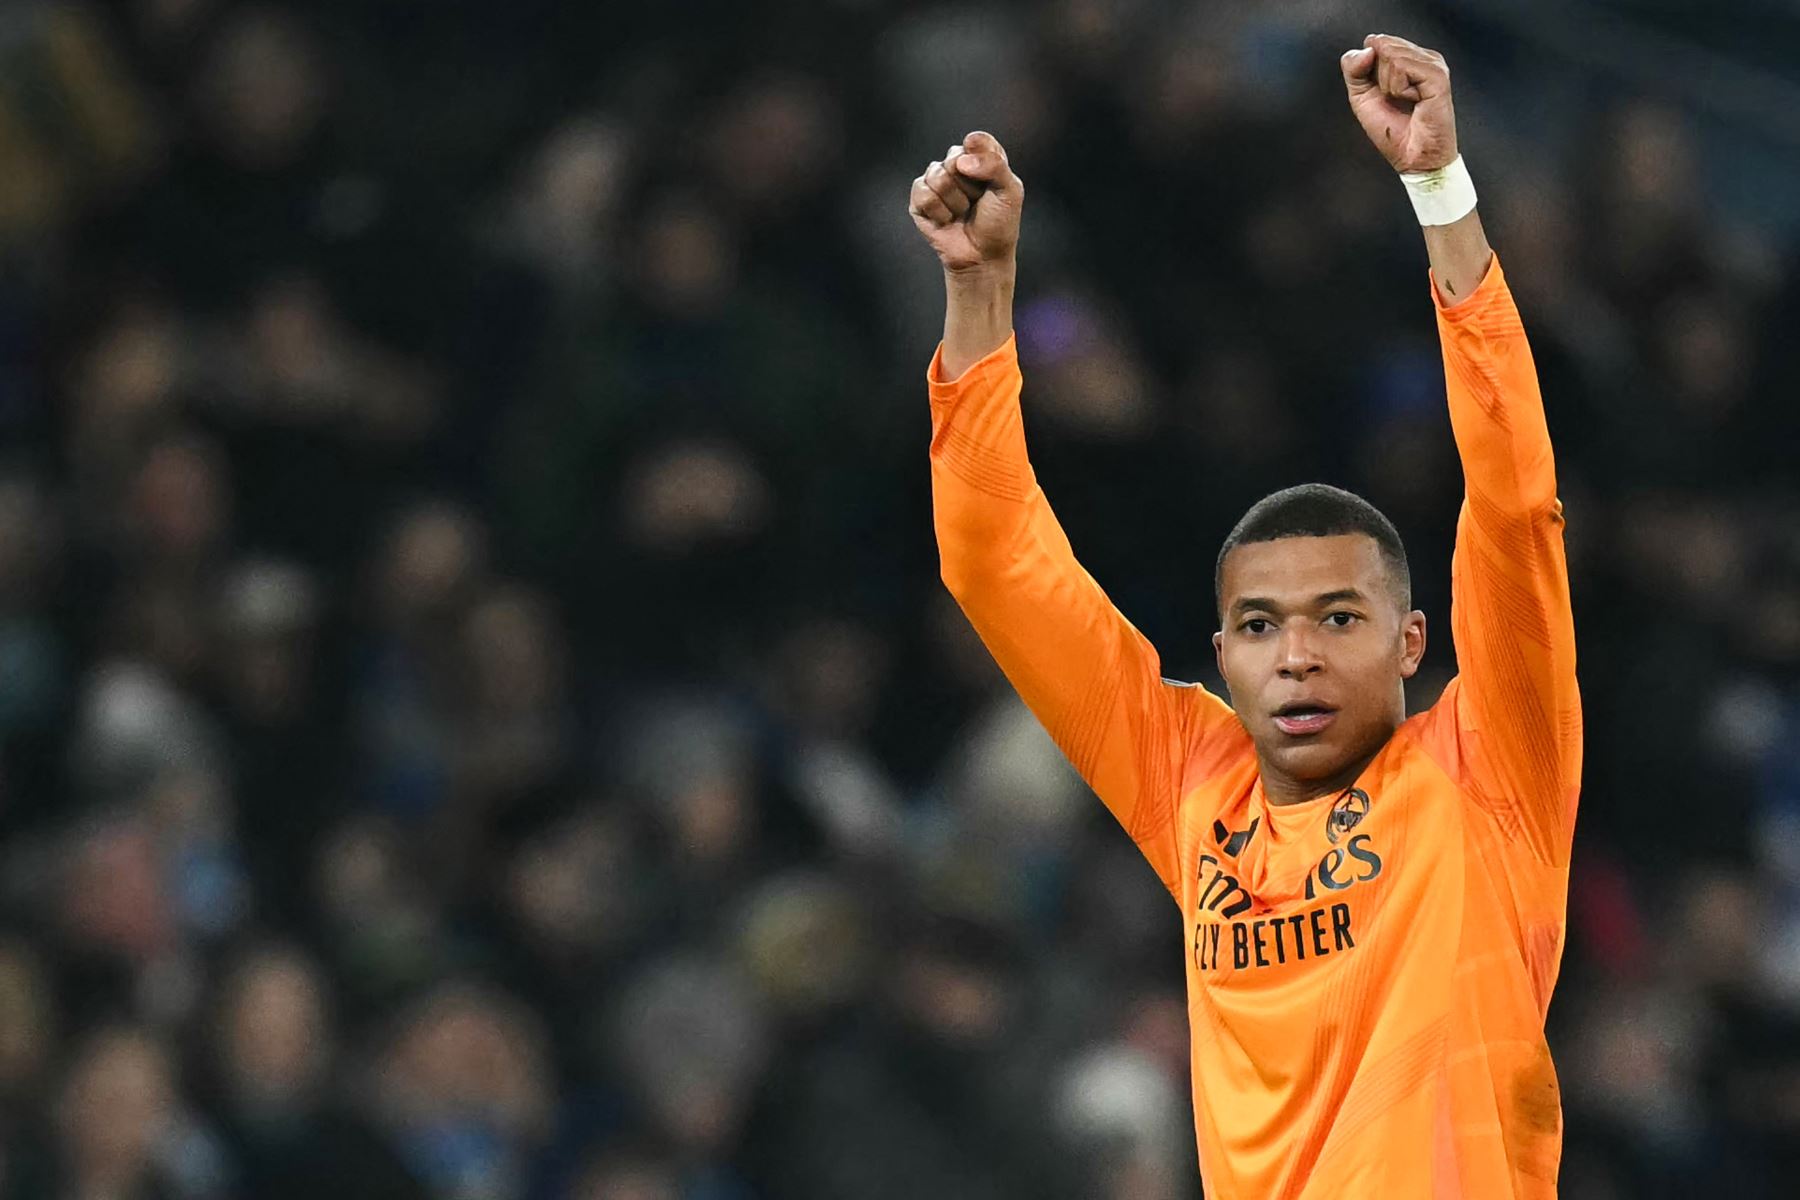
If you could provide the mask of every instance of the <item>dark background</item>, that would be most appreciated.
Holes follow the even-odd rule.
[[[1793,3],[1352,3],[422,0],[4,0],[0,42],[0,1195],[12,1198],[427,1197],[461,1200],[1197,1198],[1177,915],[1152,875],[1012,696],[938,583],[929,519],[924,372],[942,315],[936,265],[905,216],[908,181],[972,126],[995,131],[1030,185],[1018,318],[1034,461],[1083,561],[1163,652],[1165,674],[1211,681],[1212,557],[1241,510],[1275,486],[1321,478],[1366,494],[1401,526],[1436,639],[1412,702],[1426,706],[1448,676],[1447,559],[1459,492],[1419,235],[1401,190],[1346,113],[1335,59],[1371,30],[1442,48],[1456,72],[1463,145],[1535,344],[1564,488],[1589,734],[1566,959],[1550,1028],[1566,1091],[1565,1197],[1788,1196],[1800,1158],[1800,277],[1787,250],[1800,200],[1800,12]]]

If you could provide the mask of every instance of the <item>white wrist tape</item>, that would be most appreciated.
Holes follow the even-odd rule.
[[[1451,224],[1465,216],[1476,207],[1477,199],[1473,183],[1461,154],[1449,164],[1434,171],[1400,174],[1422,226],[1437,226]]]

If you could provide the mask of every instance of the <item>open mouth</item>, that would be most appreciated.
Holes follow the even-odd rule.
[[[1335,720],[1337,710],[1330,706],[1315,702],[1296,702],[1276,709],[1273,719],[1278,729],[1291,736],[1305,736],[1320,733]]]

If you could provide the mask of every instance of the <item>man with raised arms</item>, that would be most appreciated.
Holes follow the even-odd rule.
[[[1449,72],[1441,56],[1399,38],[1375,34],[1340,60],[1353,114],[1412,195],[1431,265],[1420,303],[1433,305],[1445,363],[1449,415],[1466,482],[1453,559],[1450,623],[1459,672],[1431,709],[1407,718],[1403,687],[1424,656],[1427,617],[1412,608],[1407,556],[1391,523],[1360,497],[1306,483],[1260,499],[1231,532],[1217,558],[1217,660],[1230,700],[1162,676],[1158,654],[1081,567],[1035,478],[1027,452],[1011,311],[1024,188],[995,137],[972,132],[912,183],[910,214],[942,262],[948,303],[943,341],[928,370],[934,510],[943,579],[1020,695],[1140,848],[1182,909],[1196,1117],[1201,1175],[1216,1200],[1553,1197],[1561,1145],[1561,1101],[1542,1027],[1561,956],[1582,731],[1560,505],[1539,386],[1519,315],[1476,212],[1473,185],[1458,153]]]

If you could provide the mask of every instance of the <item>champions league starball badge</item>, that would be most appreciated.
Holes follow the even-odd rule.
[[[1368,813],[1371,802],[1369,794],[1359,788],[1351,788],[1335,801],[1327,816],[1326,833],[1329,841],[1334,845],[1339,841],[1340,836],[1355,828]]]

